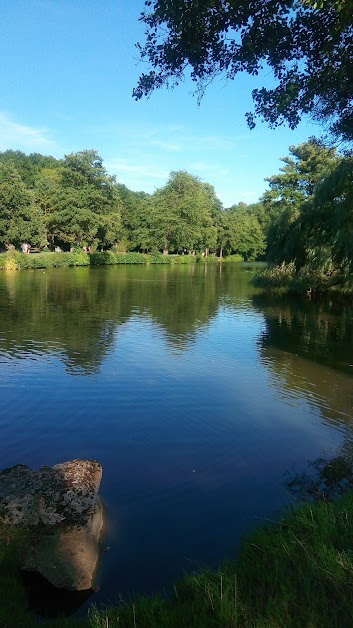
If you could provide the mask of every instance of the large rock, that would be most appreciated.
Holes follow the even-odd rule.
[[[72,590],[83,590],[91,588],[98,559],[98,547],[104,519],[103,507],[98,494],[102,473],[102,467],[98,462],[91,460],[75,460],[51,467],[43,467],[37,472],[23,465],[14,466],[0,473],[0,522],[9,525],[22,525],[29,530],[29,540],[21,565],[23,569],[39,572],[56,587]]]

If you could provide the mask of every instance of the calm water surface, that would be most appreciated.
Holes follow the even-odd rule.
[[[276,518],[282,506],[290,499],[286,485],[287,475],[305,469],[308,462],[320,456],[330,456],[351,446],[353,431],[353,357],[352,353],[353,311],[348,307],[284,299],[273,301],[256,296],[249,282],[255,269],[247,265],[231,264],[202,266],[189,267],[121,267],[70,269],[0,274],[0,458],[2,468],[21,463],[37,468],[75,458],[97,458],[103,465],[102,495],[107,508],[107,532],[105,542],[112,549],[102,557],[98,578],[102,590],[90,600],[98,603],[124,596],[166,589],[183,571],[205,565],[216,566],[222,559],[236,555],[242,533],[266,518]]]

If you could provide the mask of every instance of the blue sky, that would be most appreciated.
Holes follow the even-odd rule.
[[[257,79],[244,74],[231,83],[220,79],[211,85],[199,108],[191,94],[192,84],[187,81],[173,91],[162,90],[153,94],[149,100],[135,102],[131,95],[140,73],[148,68],[138,62],[135,42],[144,40],[144,28],[138,19],[144,4],[141,0],[2,0],[0,28],[1,54],[0,89],[0,150],[13,149],[59,156],[87,148],[96,148],[103,158],[107,170],[132,189],[151,192],[165,184],[171,170],[186,170],[212,184],[225,206],[241,201],[249,203],[257,200],[267,186],[263,179],[276,173],[280,166],[279,158],[287,154],[289,145],[300,143],[312,135],[320,135],[320,128],[304,120],[295,132],[284,127],[274,130],[259,122],[255,130],[250,132],[246,125],[245,112],[251,109],[251,90],[269,80],[265,73]]]

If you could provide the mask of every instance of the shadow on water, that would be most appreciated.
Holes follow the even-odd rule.
[[[259,345],[262,352],[274,348],[335,368],[348,374],[353,375],[353,357],[352,350],[353,328],[353,306],[344,302],[334,301],[328,298],[311,301],[305,298],[291,296],[276,297],[271,294],[271,297],[253,296],[253,305],[264,314],[266,322],[266,330],[259,339]]]
[[[328,298],[312,301],[305,298],[253,296],[253,305],[264,313],[266,323],[265,329],[258,339],[260,359],[278,384],[279,388],[294,399],[306,397],[310,405],[318,408],[327,423],[339,429],[343,437],[342,443],[336,455],[332,456],[328,450],[324,456],[308,461],[306,468],[300,472],[286,472],[286,484],[290,492],[297,499],[331,499],[353,488],[353,440],[352,436],[353,416],[353,357],[352,350],[353,328],[353,310],[351,305]]]

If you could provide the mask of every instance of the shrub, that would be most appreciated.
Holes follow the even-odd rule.
[[[0,269],[7,270],[13,270],[38,269],[60,267],[85,266],[90,264],[89,256],[84,251],[80,250],[80,251],[69,253],[40,253],[33,255],[28,255],[17,252],[11,252],[0,255]]]
[[[241,255],[237,254],[233,254],[223,258],[223,261],[230,262],[243,262],[244,260],[244,259]]]
[[[18,255],[15,251],[11,251],[9,252],[1,255],[2,259],[0,262],[0,268],[4,269],[5,270],[19,270],[20,268]]]
[[[269,267],[257,273],[253,279],[253,283],[256,287],[265,288],[289,288],[295,275],[295,268],[294,264],[281,264],[283,265]]]

